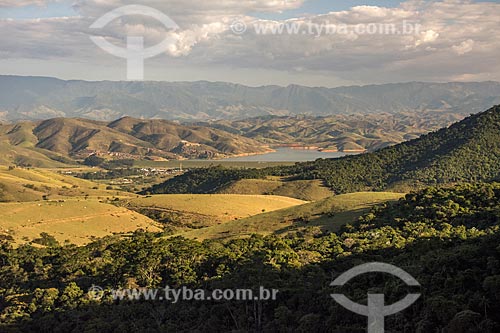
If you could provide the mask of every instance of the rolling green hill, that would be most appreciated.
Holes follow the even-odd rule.
[[[127,208],[148,216],[157,221],[162,223],[172,231],[183,231],[208,227],[260,214],[304,204],[305,201],[287,197],[277,196],[225,194],[205,195],[157,195],[138,198],[127,199],[121,203]]]
[[[471,116],[451,126],[410,141],[370,153],[336,159],[320,159],[314,162],[298,163],[294,166],[276,168],[240,170],[227,170],[222,167],[192,171],[151,188],[154,193],[203,193],[208,190],[225,186],[242,179],[263,179],[271,175],[286,177],[295,180],[307,180],[320,179],[336,193],[343,193],[373,190],[379,191],[387,189],[405,191],[412,188],[426,185],[495,180],[500,177],[500,105],[485,112]]]

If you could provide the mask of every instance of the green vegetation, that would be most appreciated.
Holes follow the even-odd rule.
[[[132,156],[155,156],[159,146],[173,154],[213,154],[185,143],[168,150],[181,136],[191,141],[216,140],[218,151],[231,151],[232,143],[203,127],[180,133],[172,123],[125,118],[112,123],[58,119],[35,124],[1,125],[0,144],[16,147],[5,160],[15,159],[18,166],[0,167],[0,332],[152,332],[156,331],[267,332],[360,332],[365,330],[366,318],[349,312],[334,302],[330,282],[345,270],[362,263],[380,261],[402,267],[420,282],[422,298],[409,309],[386,319],[386,328],[393,332],[500,332],[500,182],[500,136],[500,106],[415,140],[367,154],[337,159],[251,169],[216,166],[190,170],[174,178],[171,170],[137,170]],[[168,286],[213,289],[259,288],[280,289],[277,301],[179,301],[113,300],[111,289],[144,287],[161,288]],[[366,301],[367,292],[385,294],[387,305],[401,299],[411,290],[400,281],[382,274],[357,278],[341,291],[360,304]],[[55,171],[18,167],[37,160],[57,167],[67,157],[77,158],[102,147],[120,155],[117,162],[96,152],[86,163],[111,169],[90,168]],[[95,299],[85,292],[93,285],[104,287],[104,298]],[[142,191],[143,197],[120,189],[136,191],[150,181],[169,179]],[[44,159],[33,153],[41,149],[53,152]],[[380,192],[388,189],[402,192],[423,187],[408,194]]]
[[[407,196],[396,203],[377,206],[354,223],[335,233],[316,234],[304,231],[299,234],[258,236],[224,242],[209,240],[202,243],[182,238],[164,238],[139,232],[126,239],[108,238],[81,247],[56,245],[38,248],[24,246],[14,249],[4,242],[0,248],[0,259],[3,264],[0,271],[1,330],[29,332],[43,330],[53,332],[97,331],[102,332],[173,331],[314,331],[361,332],[366,329],[366,317],[353,314],[336,303],[329,295],[335,291],[344,293],[356,302],[363,303],[368,292],[385,294],[387,304],[401,299],[410,291],[400,280],[383,275],[362,276],[350,282],[349,287],[338,290],[328,285],[335,277],[356,265],[367,262],[382,261],[402,267],[420,281],[422,297],[407,310],[386,318],[386,328],[394,332],[497,332],[500,328],[500,250],[500,184],[478,184],[446,188],[430,188]],[[108,289],[139,286],[163,288],[166,284],[172,287],[188,286],[205,290],[266,287],[279,289],[278,299],[274,301],[183,301],[174,304],[163,301],[113,301]],[[100,300],[91,299],[85,291],[93,285],[103,286],[106,296]]]
[[[226,169],[220,165],[214,167],[204,168],[192,170],[172,179],[160,184],[153,186],[149,189],[142,191],[141,194],[183,194],[190,193],[195,194],[216,193],[236,181],[247,178],[249,179],[260,178],[264,178],[268,173],[267,169]]]
[[[204,168],[211,167],[215,165],[220,165],[229,168],[259,168],[259,169],[263,168],[283,166],[290,166],[295,164],[295,162],[270,162],[230,161],[226,159],[221,159],[217,160],[184,160],[180,161],[176,160],[164,161],[159,161],[139,160],[134,162],[134,167],[143,168],[174,168],[179,169],[180,166],[185,169],[200,168]]]
[[[324,199],[333,195],[333,193],[318,180],[294,181],[288,181],[275,177],[275,179],[244,179],[236,181],[225,187],[224,187],[217,191],[218,193],[231,194],[250,194],[275,195],[291,197],[307,201],[315,201]]]

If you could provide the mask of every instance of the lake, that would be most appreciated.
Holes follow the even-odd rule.
[[[247,162],[300,162],[313,161],[320,158],[337,158],[354,154],[339,152],[321,152],[314,150],[299,150],[288,148],[277,148],[275,152],[259,155],[248,156],[223,159],[222,161]]]

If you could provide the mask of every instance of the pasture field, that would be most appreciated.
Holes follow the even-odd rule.
[[[100,202],[94,199],[65,199],[67,200],[14,203],[0,203],[1,216],[0,221],[0,234],[4,236],[10,235],[17,244],[27,243],[40,236],[43,231],[53,236],[62,244],[66,242],[78,245],[82,245],[90,242],[94,239],[103,237],[117,233],[128,233],[140,229],[155,232],[163,231],[159,224],[144,216],[124,208]]]
[[[36,168],[16,168],[12,169],[0,166],[0,202],[18,202],[42,200],[44,197],[52,199],[64,199],[70,197],[102,197],[109,198],[114,196],[119,197],[134,196],[131,193],[107,190],[105,184],[101,184],[58,173],[47,169]]]
[[[255,215],[267,211],[272,211],[299,205],[304,204],[305,201],[287,197],[279,196],[253,195],[227,194],[181,194],[177,195],[156,195],[137,198],[133,198],[127,201],[129,205],[137,207],[153,207],[213,216],[230,220],[236,218],[241,218]]]
[[[202,240],[207,239],[227,239],[245,237],[255,234],[261,234],[265,235],[274,233],[281,234],[302,230],[307,227],[317,227],[324,231],[338,231],[341,226],[355,221],[362,215],[368,212],[372,206],[386,202],[399,200],[405,194],[386,192],[362,192],[333,196],[317,202],[308,203],[250,217],[242,219],[229,221],[222,224],[180,234],[187,238]]]
[[[189,194],[183,194],[179,195],[157,195],[127,199],[121,202],[126,207],[161,221],[172,226],[182,229],[186,227],[195,229],[215,225],[229,221],[249,217],[255,215],[290,207],[305,204],[305,201],[287,197],[277,196],[253,195],[219,194],[203,194],[199,195]]]
[[[336,196],[318,180],[306,181],[290,181],[277,177],[259,180],[240,180],[221,190],[219,194],[195,194],[139,196],[132,193],[106,189],[108,184],[99,183],[61,174],[55,170],[32,168],[14,168],[0,167],[0,202],[0,236],[13,238],[16,244],[30,242],[39,237],[42,232],[53,236],[61,243],[68,242],[79,245],[85,244],[95,239],[109,235],[128,233],[140,229],[156,232],[164,231],[174,235],[182,235],[189,238],[204,239],[245,237],[254,233],[265,234],[275,233],[282,234],[310,227],[317,227],[326,231],[336,231],[342,225],[354,221],[361,215],[367,212],[372,205],[400,198],[404,194],[364,192]]]

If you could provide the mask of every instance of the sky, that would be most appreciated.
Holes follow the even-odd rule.
[[[189,0],[0,0],[0,74],[50,76],[64,79],[115,80],[138,79],[130,76],[126,60],[101,49],[90,37],[99,37],[126,51],[128,37],[142,37],[146,48],[162,43],[162,47],[154,57],[144,60],[144,80],[191,81],[201,80],[234,82],[252,86],[297,84],[328,87],[416,81],[442,82],[459,81],[500,81],[500,40],[497,36],[500,26],[500,1],[446,0],[409,0],[405,1],[383,0],[223,0],[211,1]],[[91,28],[92,24],[106,13],[126,5],[140,5],[149,7],[167,16],[170,23],[165,26],[155,18],[142,14],[119,17],[98,28]]]

